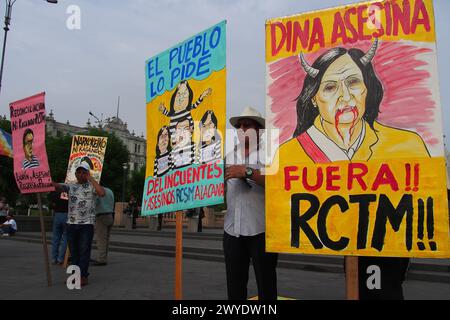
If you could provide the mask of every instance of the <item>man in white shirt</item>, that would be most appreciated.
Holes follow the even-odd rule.
[[[76,167],[75,175],[78,183],[66,184],[61,184],[53,182],[57,192],[67,192],[69,197],[68,201],[68,222],[67,237],[73,265],[79,265],[81,272],[81,286],[88,285],[88,278],[89,274],[88,270],[92,243],[94,233],[95,215],[96,201],[97,197],[105,197],[105,191],[103,187],[96,182],[90,174],[90,167],[88,163],[83,161]]]
[[[0,234],[3,236],[1,237],[6,237],[12,235],[14,235],[17,231],[17,225],[14,219],[12,214],[8,214],[6,217],[7,221],[4,223],[0,225]]]
[[[265,120],[255,109],[247,107],[240,116],[230,118],[230,122],[238,131],[239,144],[232,153],[227,154],[225,174],[226,188],[227,212],[225,216],[223,243],[226,267],[228,299],[233,300],[247,300],[247,287],[250,258],[253,265],[258,288],[258,300],[277,300],[277,285],[276,268],[278,256],[276,253],[266,253],[265,248],[265,178],[261,171],[264,167],[259,158],[260,140],[260,130],[265,128]]]

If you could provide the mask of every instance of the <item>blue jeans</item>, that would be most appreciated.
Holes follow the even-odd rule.
[[[15,234],[16,231],[9,225],[7,225],[0,228],[0,234],[4,234],[4,233],[12,235]]]
[[[67,220],[67,213],[56,212],[54,216],[53,225],[52,248],[52,261],[63,262],[65,254],[67,243],[67,228],[66,224]]]
[[[93,239],[94,231],[94,225],[90,224],[83,225],[73,224],[68,224],[67,234],[68,238],[69,247],[71,255],[71,264],[76,265],[80,267],[81,275],[83,277],[88,277],[88,270],[91,252],[91,248]]]

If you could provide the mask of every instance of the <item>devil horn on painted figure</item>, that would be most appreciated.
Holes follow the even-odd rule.
[[[300,52],[299,56],[301,64],[307,74],[313,78],[315,78],[319,72],[319,70],[309,65],[304,57],[302,52]]]
[[[375,38],[375,39],[371,47],[367,52],[361,59],[360,57],[360,62],[365,66],[369,63],[370,63],[374,56],[376,52],[378,45],[378,38]]]
[[[374,56],[376,52],[378,45],[378,38],[375,38],[375,39],[371,47],[366,53],[363,57],[360,58],[360,62],[365,66],[369,63],[370,63]],[[319,70],[309,65],[304,56],[302,52],[300,52],[299,57],[302,66],[306,73],[313,78],[315,78],[319,72]]]

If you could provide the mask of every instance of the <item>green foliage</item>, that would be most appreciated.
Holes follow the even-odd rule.
[[[57,137],[47,136],[46,137],[46,147],[48,160],[53,181],[62,183],[65,179],[67,170],[70,153],[72,138],[70,135],[68,135]]]
[[[132,193],[133,193],[139,205],[142,201],[143,187],[144,189],[145,179],[145,174],[146,170],[145,166],[133,172],[132,172],[128,186],[129,186],[128,191],[128,195]]]

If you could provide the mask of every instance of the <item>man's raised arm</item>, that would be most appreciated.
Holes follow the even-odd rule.
[[[105,191],[103,187],[94,180],[90,174],[88,176],[88,181],[94,186],[96,193],[99,197],[104,197],[105,195]]]
[[[52,181],[52,185],[55,187],[56,191],[61,192],[67,192],[66,188],[63,184],[57,183]]]

